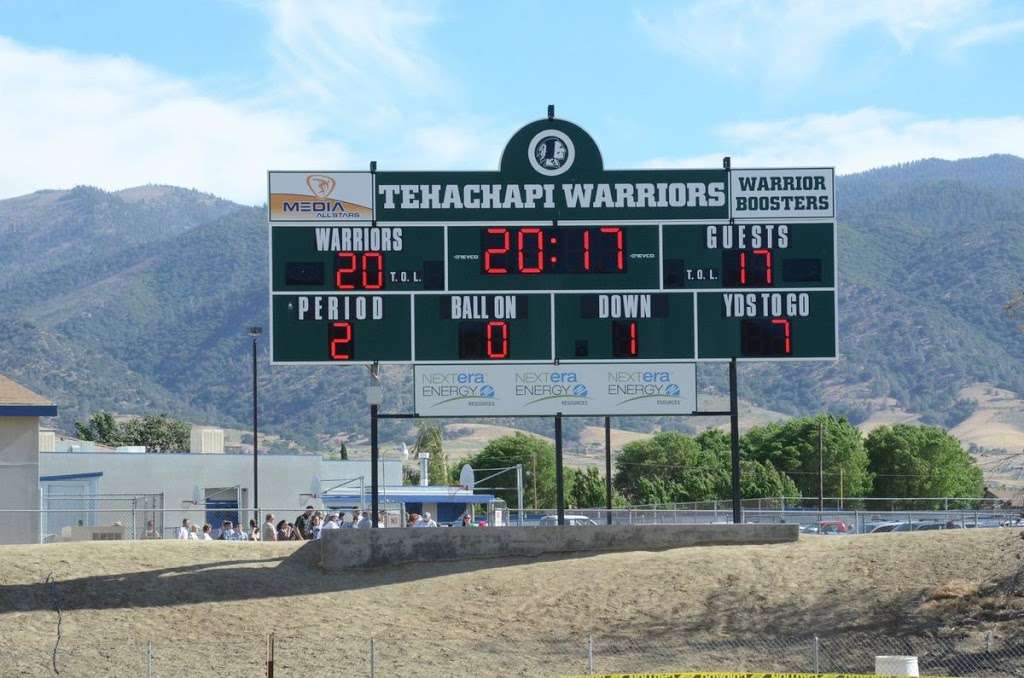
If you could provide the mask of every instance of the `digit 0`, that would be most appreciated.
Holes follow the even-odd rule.
[[[383,287],[384,277],[384,268],[383,257],[380,252],[365,252],[362,256],[362,273],[361,277],[363,289],[372,290],[378,290]],[[370,277],[370,261],[375,261],[376,270],[375,281],[371,282]]]
[[[489,321],[486,327],[486,350],[488,359],[503,359],[508,357],[509,353],[509,330],[506,321]]]

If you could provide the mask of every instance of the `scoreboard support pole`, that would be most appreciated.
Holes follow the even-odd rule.
[[[557,515],[557,524],[562,527],[565,523],[565,508],[564,485],[563,456],[562,423],[562,416],[560,413],[555,416],[555,453],[556,475]]]
[[[378,528],[379,510],[379,476],[378,472],[379,460],[378,429],[378,411],[379,405],[371,403],[370,407],[371,429],[370,433],[371,451],[371,528]]]
[[[738,524],[742,523],[742,497],[740,485],[740,458],[738,412],[737,365],[737,358],[731,358],[729,365],[730,406],[731,452],[732,480],[731,478],[732,493],[733,523]]]
[[[605,470],[606,474],[605,479],[606,501],[606,521],[608,525],[612,525],[612,498],[613,500],[611,469],[611,435],[610,416],[604,416],[605,450]]]

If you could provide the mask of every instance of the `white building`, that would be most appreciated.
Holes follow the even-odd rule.
[[[39,540],[39,524],[33,513],[39,509],[39,496],[37,489],[39,446],[39,417],[56,416],[58,408],[51,402],[25,388],[0,374],[0,543],[31,543]]]
[[[39,454],[39,487],[43,502],[43,538],[55,539],[65,527],[79,525],[110,525],[116,522],[127,527],[127,536],[141,537],[152,519],[154,529],[166,539],[185,517],[200,525],[209,521],[216,529],[224,519],[247,522],[253,518],[253,458],[251,454],[203,454],[157,453],[140,454],[79,452],[61,453]],[[369,460],[329,461],[315,455],[260,454],[258,462],[258,507],[261,514],[274,513],[276,517],[293,520],[305,505],[323,506],[318,497],[324,487],[370,485]],[[381,485],[401,485],[402,479],[401,461],[386,460],[380,463]]]

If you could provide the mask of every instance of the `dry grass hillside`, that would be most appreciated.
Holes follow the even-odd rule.
[[[779,641],[816,635],[839,638],[866,631],[891,635],[944,636],[963,642],[991,630],[1000,636],[1020,636],[1024,603],[1018,580],[1024,546],[1019,530],[989,530],[804,538],[797,544],[750,547],[711,547],[504,562],[439,563],[324,576],[317,568],[317,545],[187,542],[88,543],[0,547],[0,676],[51,676],[59,606],[61,639],[56,661],[61,676],[145,675],[146,641],[155,643],[155,676],[260,676],[267,634],[275,631],[277,676],[367,676],[367,638],[376,637],[379,676],[537,676],[581,673],[582,641],[591,632],[601,634],[605,648],[669,647],[678,639],[719,647],[732,639]],[[767,663],[767,658],[735,649],[720,659],[724,663]],[[677,664],[701,659],[672,657],[664,668],[702,668]],[[639,650],[629,661],[650,661],[651,655]]]

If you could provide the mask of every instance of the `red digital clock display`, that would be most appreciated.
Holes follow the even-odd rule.
[[[489,227],[481,230],[481,271],[488,275],[527,275],[581,273],[622,273],[626,271],[626,242],[622,227],[598,227]]]

